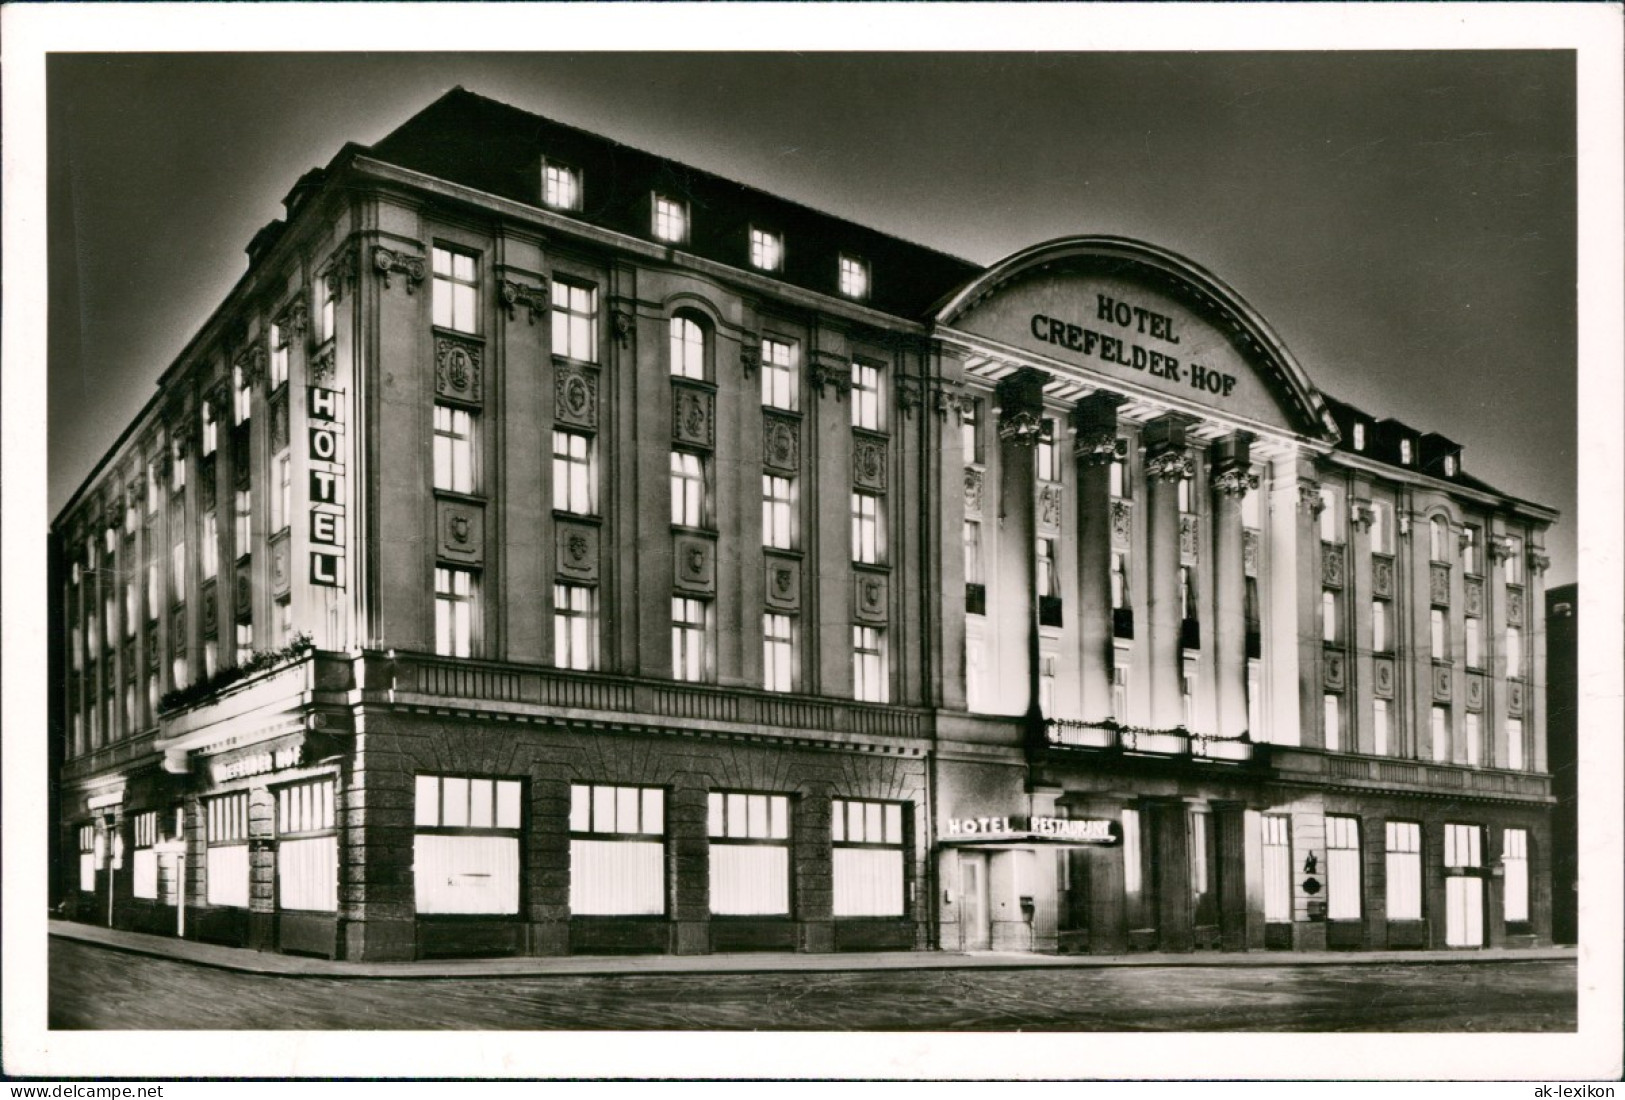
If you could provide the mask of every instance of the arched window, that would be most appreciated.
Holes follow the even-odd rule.
[[[672,376],[699,379],[704,379],[706,375],[706,334],[701,325],[691,317],[680,315],[672,318],[670,329],[670,372]]]
[[[1430,560],[1437,562],[1443,562],[1448,560],[1448,553],[1449,525],[1447,520],[1440,516],[1434,516],[1430,522]]]

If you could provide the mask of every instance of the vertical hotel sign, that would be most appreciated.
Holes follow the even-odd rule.
[[[309,500],[310,582],[315,585],[342,589],[343,529],[344,525],[342,441],[344,424],[342,393],[330,389],[308,386],[309,447]]]

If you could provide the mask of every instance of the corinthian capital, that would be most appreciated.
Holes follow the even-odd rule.
[[[1303,481],[1298,484],[1299,506],[1308,511],[1312,518],[1318,518],[1325,507],[1325,502],[1320,493],[1321,487],[1318,482],[1310,481]]]
[[[1079,430],[1076,436],[1074,451],[1075,457],[1091,465],[1106,465],[1112,462],[1116,456],[1116,434],[1114,429],[1106,428],[1099,428],[1090,430]]]
[[[1147,478],[1165,481],[1175,481],[1193,476],[1194,468],[1190,458],[1182,450],[1167,450],[1147,458],[1145,466]]]
[[[1231,467],[1215,473],[1211,479],[1212,490],[1222,495],[1237,497],[1242,496],[1249,491],[1257,489],[1260,483],[1258,476],[1241,467]]]
[[[998,431],[1001,440],[1014,442],[1019,446],[1035,446],[1042,429],[1042,419],[1038,414],[1028,411],[1019,411],[1002,415],[999,424]]]

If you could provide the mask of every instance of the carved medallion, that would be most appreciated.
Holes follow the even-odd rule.
[[[595,427],[598,420],[598,381],[596,372],[570,367],[560,367],[555,374],[555,416],[559,421],[585,427]]]
[[[1447,666],[1435,666],[1433,670],[1433,698],[1437,701],[1449,701],[1452,693],[1452,670]]]
[[[1520,628],[1524,625],[1524,604],[1521,591],[1509,590],[1506,602],[1506,613],[1507,625]]]
[[[435,341],[436,355],[436,395],[469,404],[481,404],[483,397],[482,348],[475,344],[438,336]]]
[[[1481,578],[1465,578],[1464,595],[1465,613],[1469,616],[1477,617],[1483,615],[1483,582]]]
[[[234,606],[236,616],[240,619],[247,618],[252,612],[252,584],[248,566],[244,564],[238,568],[235,578],[235,595]]]
[[[1199,520],[1197,516],[1183,513],[1179,518],[1180,522],[1180,556],[1182,564],[1193,564],[1199,558]]]
[[[1345,661],[1342,653],[1332,652],[1326,652],[1324,663],[1324,674],[1325,686],[1330,689],[1340,689],[1344,687],[1345,681]]]
[[[1340,587],[1344,584],[1345,560],[1344,548],[1337,545],[1322,543],[1322,581],[1325,586]]]
[[[1112,544],[1116,546],[1128,547],[1131,535],[1132,509],[1128,502],[1120,500],[1112,500],[1111,505]]]
[[[1062,522],[1063,505],[1062,486],[1054,483],[1042,483],[1038,491],[1037,514],[1039,524],[1047,529],[1058,529]]]
[[[984,471],[974,467],[966,467],[964,474],[964,510],[968,518],[981,518],[983,511]]]
[[[711,540],[700,536],[682,535],[674,539],[674,583],[679,590],[690,593],[708,595],[715,593],[715,547]]]
[[[800,561],[793,559],[768,556],[765,562],[766,568],[764,602],[775,610],[794,611],[800,608]]]
[[[1466,679],[1466,688],[1467,694],[1466,703],[1469,710],[1482,710],[1484,705],[1484,679],[1482,675],[1469,673]]]
[[[763,435],[764,451],[764,463],[768,466],[782,471],[795,472],[799,465],[799,435],[797,422],[791,419],[764,413]]]
[[[1429,585],[1430,603],[1439,606],[1448,606],[1450,599],[1450,570],[1446,563],[1430,563],[1429,578]]]
[[[201,626],[204,635],[212,637],[217,633],[218,609],[216,585],[211,581],[205,583],[200,589]]]
[[[289,591],[291,579],[289,540],[285,535],[271,544],[271,576],[274,595],[281,596]]]
[[[886,444],[882,441],[857,435],[854,439],[853,464],[854,483],[858,486],[875,489],[884,489],[886,485]]]
[[[1372,567],[1373,590],[1375,595],[1391,599],[1393,592],[1393,565],[1390,559],[1374,556]]]
[[[713,426],[713,396],[709,391],[689,386],[673,385],[673,438],[679,442],[711,447],[714,443]]]
[[[475,503],[451,500],[438,500],[436,504],[439,521],[439,535],[437,553],[445,559],[461,563],[478,564],[483,560],[483,508]]]
[[[1385,698],[1392,698],[1394,687],[1394,665],[1391,658],[1377,658],[1374,662],[1374,677],[1376,694]]]
[[[886,621],[889,583],[886,576],[882,574],[860,572],[854,578],[855,588],[856,618],[864,622],[881,623]]]
[[[1509,715],[1522,716],[1524,709],[1524,687],[1521,682],[1509,681],[1507,685],[1508,709]]]
[[[572,579],[596,580],[599,573],[599,531],[596,526],[569,522],[558,522],[555,528],[556,533],[555,552],[557,573]]]

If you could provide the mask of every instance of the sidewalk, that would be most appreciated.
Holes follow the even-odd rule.
[[[1040,955],[1010,953],[904,952],[862,952],[831,954],[768,952],[747,954],[526,957],[424,960],[386,963],[335,961],[229,947],[51,919],[50,936],[121,951],[242,972],[289,977],[348,978],[427,978],[556,977],[859,971],[992,970],[1129,967],[1281,967],[1407,964],[1411,965],[1575,960],[1577,953],[1572,947],[1459,951],[1281,952],[1165,954],[1145,953],[1124,956]]]

